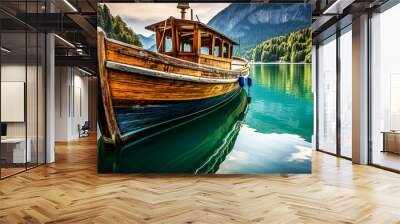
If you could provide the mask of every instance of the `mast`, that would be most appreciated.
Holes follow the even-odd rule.
[[[189,3],[178,3],[177,8],[181,10],[181,19],[184,20],[185,20],[186,9],[189,9],[190,8]]]

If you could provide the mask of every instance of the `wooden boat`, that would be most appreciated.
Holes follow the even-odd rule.
[[[238,81],[239,77],[246,77],[249,73],[249,66],[247,60],[232,56],[233,46],[238,43],[202,22],[184,19],[184,9],[182,9],[182,19],[171,17],[165,20],[146,27],[156,33],[156,40],[157,52],[155,52],[107,38],[101,29],[98,33],[98,53],[100,88],[99,117],[99,124],[102,134],[108,143],[116,145],[136,139],[150,130],[156,128],[161,128],[171,122],[186,118],[217,106],[236,96],[241,90]]]

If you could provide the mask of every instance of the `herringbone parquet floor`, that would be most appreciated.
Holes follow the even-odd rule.
[[[95,138],[57,145],[57,163],[40,167],[7,179],[0,181],[0,223],[180,223],[368,223],[375,224],[400,223],[400,175],[371,167],[354,165],[345,160],[321,153],[315,152],[313,156],[313,175],[217,176],[152,176],[130,175],[100,175],[96,173],[96,155]]]

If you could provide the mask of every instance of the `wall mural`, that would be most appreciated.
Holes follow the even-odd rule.
[[[98,121],[101,133],[98,142],[98,171],[102,173],[178,173],[201,174],[209,173],[224,174],[303,173],[311,173],[311,142],[313,130],[313,101],[311,67],[312,38],[311,33],[311,6],[307,4],[225,3],[181,3],[177,4],[133,3],[107,3],[98,5],[98,50],[100,82]]]

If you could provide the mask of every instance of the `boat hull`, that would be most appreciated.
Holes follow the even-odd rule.
[[[239,93],[240,88],[238,82],[230,83],[207,83],[168,79],[159,77],[149,76],[134,73],[130,73],[109,68],[108,72],[110,91],[112,98],[113,109],[121,138],[124,141],[133,140],[143,136],[143,132],[149,129],[156,129],[170,122],[179,120],[197,113],[200,113],[223,103]]]
[[[141,101],[132,101],[129,103],[120,104],[114,107],[116,118],[121,135],[123,139],[129,138],[139,132],[165,124],[169,122],[180,120],[192,115],[201,113],[219,105],[220,105],[239,94],[240,90],[241,89],[237,88],[221,95],[202,99],[190,100],[170,100],[148,101],[149,102]]]

